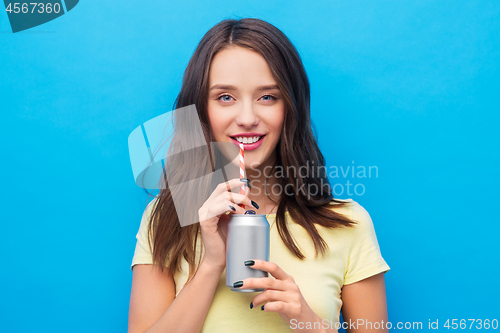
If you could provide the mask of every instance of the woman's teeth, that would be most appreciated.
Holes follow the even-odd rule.
[[[252,137],[235,137],[236,140],[241,143],[248,144],[254,143],[260,140],[261,136],[256,136]]]

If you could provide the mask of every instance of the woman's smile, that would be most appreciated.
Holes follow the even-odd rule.
[[[264,134],[254,133],[240,133],[233,136],[230,136],[231,140],[238,146],[240,145],[238,144],[243,144],[245,152],[246,151],[248,151],[257,149],[262,143],[265,137],[265,135]]]

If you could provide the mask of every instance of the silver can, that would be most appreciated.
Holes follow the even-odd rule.
[[[228,222],[227,231],[227,242],[226,246],[227,250],[226,265],[226,285],[234,291],[241,292],[258,292],[265,289],[249,289],[233,288],[233,284],[238,281],[241,281],[247,278],[253,278],[268,277],[268,273],[261,270],[254,269],[244,265],[244,261],[255,259],[269,261],[269,224],[265,216],[261,214],[256,214],[252,211],[248,211],[244,214],[233,214]]]

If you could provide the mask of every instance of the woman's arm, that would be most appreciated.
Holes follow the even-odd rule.
[[[343,318],[349,328],[345,331],[349,333],[356,332],[390,332],[385,326],[388,320],[386,296],[384,274],[383,272],[373,276],[351,284],[343,286],[341,296],[343,304],[342,310]],[[356,325],[348,325],[351,323],[356,323]],[[374,328],[379,326],[379,330]]]
[[[175,298],[175,283],[171,274],[167,271],[161,272],[157,265],[147,264],[138,264],[133,267],[132,285],[129,309],[128,332],[133,333],[144,332],[156,322],[172,303]]]
[[[172,276],[167,273],[161,274],[157,268],[153,268],[153,265],[137,265],[134,270],[129,315],[129,333],[142,332],[150,333],[159,332],[165,333],[174,332],[191,333],[200,332],[213,298],[218,282],[225,267],[214,267],[202,262],[191,282],[184,286],[179,295],[175,298],[175,286]]]
[[[253,205],[247,194],[240,194],[228,192],[233,188],[239,187],[248,181],[237,178],[224,183],[220,183],[198,212],[204,251],[204,256],[197,271],[191,281],[185,285],[175,298],[174,279],[167,273],[163,274],[157,273],[157,268],[152,271],[145,268],[133,273],[133,278],[129,320],[129,332],[166,333],[172,332],[189,333],[196,333],[200,332],[213,299],[218,283],[226,265],[226,251],[225,238],[227,234],[227,224],[229,217],[226,212],[242,214],[246,211],[237,204]],[[159,296],[155,293],[163,294],[164,296]]]

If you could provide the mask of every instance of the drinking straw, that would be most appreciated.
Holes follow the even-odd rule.
[[[244,154],[244,148],[243,144],[239,144],[239,151],[240,171],[240,179],[243,178],[245,178],[245,173]],[[240,188],[240,194],[246,195],[245,188],[245,184],[242,184]],[[240,207],[245,209],[245,205],[241,204],[240,203]]]

